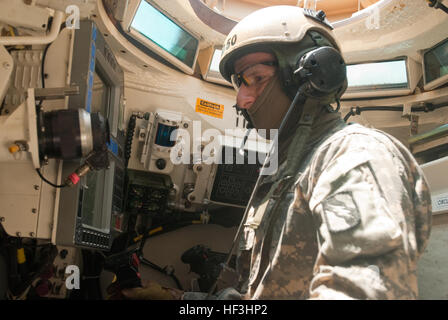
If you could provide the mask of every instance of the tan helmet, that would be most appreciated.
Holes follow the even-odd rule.
[[[285,88],[292,84],[290,75],[302,55],[311,49],[322,46],[332,46],[340,52],[340,47],[334,37],[333,28],[326,19],[323,11],[318,12],[294,6],[287,6],[283,5],[263,8],[252,13],[241,20],[231,31],[228,35],[223,46],[219,69],[223,77],[229,82],[233,72],[233,64],[240,57],[251,52],[262,51],[270,51],[276,56],[281,70]]]

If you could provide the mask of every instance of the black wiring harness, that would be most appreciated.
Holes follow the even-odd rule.
[[[40,168],[37,168],[36,171],[41,179],[46,183],[55,188],[63,188],[68,186],[68,184],[66,183],[59,185],[53,183],[45,178],[40,171]]]
[[[346,123],[351,116],[359,115],[365,111],[384,111],[403,112],[404,108],[403,106],[371,106],[361,107],[357,106],[355,107],[351,107],[350,111],[344,116],[344,120]],[[436,105],[428,103],[423,106],[417,106],[411,108],[411,112],[425,112],[425,113],[433,111],[440,108],[447,107],[448,105],[445,103]]]
[[[436,9],[440,9],[446,13],[448,14],[448,7],[446,7],[443,3],[442,5],[442,1],[438,0],[427,0],[429,7],[434,7]]]
[[[127,168],[131,153],[132,144],[135,131],[136,122],[137,118],[142,119],[149,120],[150,113],[134,112],[131,116],[128,122],[128,124],[126,132],[125,152],[125,168]]]

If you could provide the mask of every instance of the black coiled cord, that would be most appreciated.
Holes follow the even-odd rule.
[[[125,165],[126,169],[128,167],[128,163],[131,155],[131,151],[133,138],[135,131],[136,122],[137,116],[133,114],[130,119],[128,123],[126,135],[125,152]]]

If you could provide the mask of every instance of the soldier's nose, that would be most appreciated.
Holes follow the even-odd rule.
[[[242,108],[245,109],[249,109],[254,103],[256,99],[257,98],[253,95],[252,90],[250,90],[245,86],[243,84],[238,92],[237,99],[237,105]]]

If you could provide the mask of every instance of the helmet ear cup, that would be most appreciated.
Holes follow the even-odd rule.
[[[325,46],[313,50],[302,56],[298,63],[298,68],[294,71],[294,75],[297,79],[297,82],[305,83],[307,87],[307,94],[315,97],[332,96],[336,96],[344,86],[346,81],[346,65],[344,60],[339,52],[333,48]]]
[[[271,45],[271,49],[276,57],[278,62],[279,68],[285,91],[291,99],[293,99],[299,87],[304,84],[304,79],[295,75],[294,72],[299,68],[299,64],[302,58],[308,53],[321,47],[329,47],[338,53],[338,57],[342,58],[337,47],[334,47],[332,41],[328,39],[325,35],[315,30],[310,30],[302,39],[300,42],[292,43],[275,43]]]

